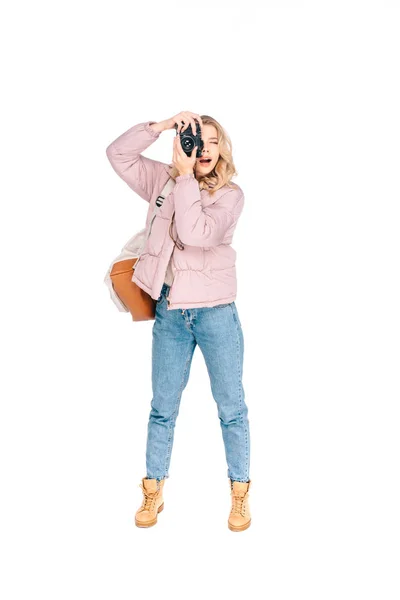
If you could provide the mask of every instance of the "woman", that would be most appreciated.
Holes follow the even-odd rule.
[[[242,381],[244,343],[241,325],[235,301],[237,288],[235,264],[236,252],[230,245],[236,225],[244,204],[244,191],[230,179],[236,173],[232,158],[231,143],[222,126],[212,117],[184,111],[162,122],[147,121],[134,126],[108,146],[107,155],[115,171],[133,190],[149,203],[146,225],[150,224],[155,201],[162,204],[151,226],[151,232],[131,279],[157,301],[155,319],[152,332],[152,381],[153,395],[149,419],[146,455],[146,477],[142,478],[143,501],[135,516],[135,524],[140,527],[148,527],[157,523],[157,514],[164,508],[163,487],[168,476],[175,426],[182,393],[187,384],[194,350],[199,345],[205,360],[210,379],[212,393],[217,405],[225,450],[232,503],[227,526],[235,532],[249,528],[251,520],[248,496],[250,484],[249,473],[250,443],[248,413]],[[173,129],[177,127],[173,145],[173,164],[169,165],[144,157],[141,153],[166,130]],[[188,157],[182,148],[179,134],[189,126],[196,133],[196,120],[200,126],[203,149],[200,157],[196,156],[197,146]],[[164,199],[159,195],[170,177],[176,182],[172,190]]]

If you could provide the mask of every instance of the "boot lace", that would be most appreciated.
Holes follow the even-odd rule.
[[[247,494],[233,494],[232,492],[232,498],[233,502],[232,505],[231,514],[240,514],[241,516],[245,516],[245,507],[244,503],[246,495]]]
[[[142,510],[147,510],[151,511],[153,509],[156,497],[157,497],[157,492],[153,493],[149,493],[141,483],[139,486],[143,491],[144,496],[142,504]]]

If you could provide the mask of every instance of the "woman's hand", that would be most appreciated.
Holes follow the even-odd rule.
[[[179,134],[177,133],[173,141],[173,163],[179,172],[179,175],[190,174],[194,173],[194,167],[197,159],[196,155],[197,151],[197,146],[194,147],[190,156],[185,153],[182,148]]]
[[[199,122],[201,130],[202,130],[203,125],[201,117],[197,114],[189,111],[182,111],[173,117],[164,121],[166,129],[174,129],[176,124],[178,126],[177,133],[179,133],[187,128],[190,122],[192,132],[195,136],[196,132],[196,127],[195,118]]]

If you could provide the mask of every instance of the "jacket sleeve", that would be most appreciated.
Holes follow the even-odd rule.
[[[230,189],[213,204],[207,207],[203,208],[201,201],[200,189],[194,174],[186,174],[176,177],[176,183],[174,187],[174,195],[175,217],[177,232],[181,241],[185,244],[196,246],[216,246],[223,242],[225,235],[230,227],[237,222],[244,205],[244,196],[241,189]]]
[[[116,172],[129,186],[134,191],[149,203],[157,180],[160,174],[165,167],[164,163],[142,156],[141,153],[159,137],[160,133],[153,130],[149,125],[156,121],[146,121],[146,122],[135,125],[121,135],[107,147],[106,152],[108,158],[113,168]]]

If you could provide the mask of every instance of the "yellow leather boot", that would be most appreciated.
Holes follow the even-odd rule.
[[[231,490],[231,494],[232,506],[228,521],[228,526],[231,531],[242,531],[248,528],[251,522],[251,517],[249,505],[249,490],[251,481],[243,482],[233,481],[229,479]]]
[[[141,507],[137,511],[135,515],[135,524],[139,527],[149,527],[157,523],[157,514],[162,511],[164,507],[163,490],[165,479],[158,481],[155,479],[148,479],[144,477],[142,480],[142,484],[139,484],[143,491],[143,499]]]

